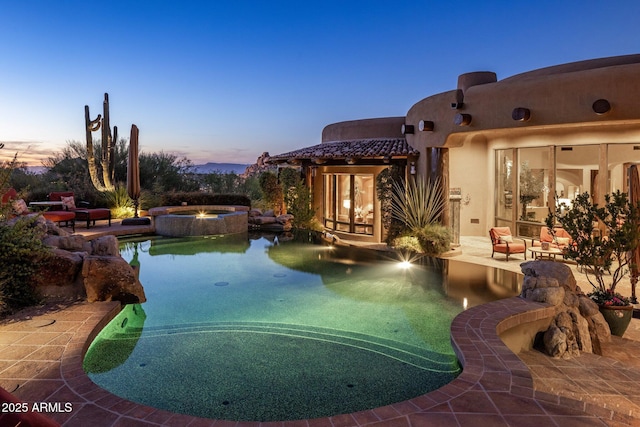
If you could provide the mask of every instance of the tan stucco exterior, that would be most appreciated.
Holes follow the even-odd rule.
[[[392,117],[369,119],[346,121],[328,125],[322,130],[322,143],[327,142],[371,138],[403,138],[401,128],[405,121],[404,115],[403,117]]]
[[[593,158],[584,158],[584,150],[578,150],[568,163],[574,165],[556,165],[563,168],[557,180],[581,174],[595,176],[591,185],[607,189],[623,179],[622,164],[640,163],[640,55],[629,55],[565,64],[531,71],[500,80],[490,71],[473,72],[460,75],[455,89],[426,97],[414,104],[404,116],[349,121],[327,125],[321,134],[323,143],[357,138],[404,137],[407,144],[419,153],[406,160],[405,166],[415,162],[416,176],[441,176],[447,187],[461,190],[460,235],[485,235],[496,220],[496,150],[513,150],[517,163],[519,150],[528,147],[547,147],[549,153],[543,165],[531,165],[538,170],[545,169],[545,184],[556,184],[555,150],[562,146],[569,147],[592,146]],[[554,188],[547,190],[546,206],[554,206]],[[378,163],[369,165],[377,170],[385,166]],[[375,240],[383,235],[376,227]],[[421,120],[429,124],[421,132]],[[348,172],[352,167],[345,165],[341,171]],[[601,199],[605,193],[601,190],[596,196]],[[513,225],[518,220],[513,209]],[[316,201],[321,204],[321,194],[317,194]],[[321,184],[315,183],[316,194]],[[615,168],[614,177],[610,168]]]

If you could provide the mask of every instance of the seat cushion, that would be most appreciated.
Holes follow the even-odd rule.
[[[490,233],[491,237],[494,242],[500,240],[500,237],[505,236],[513,236],[509,227],[494,227],[490,229]]]
[[[507,245],[506,243],[500,243],[493,246],[495,252],[505,253],[509,250],[509,253],[521,253],[525,252],[526,248],[525,244],[521,243],[511,243]]]
[[[74,212],[62,211],[48,211],[41,213],[45,218],[54,222],[68,221],[73,220],[76,216]]]

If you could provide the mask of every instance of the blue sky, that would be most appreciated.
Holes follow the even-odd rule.
[[[188,1],[0,1],[0,141],[7,147],[0,152],[5,158],[18,152],[19,159],[35,165],[73,140],[84,142],[84,105],[90,105],[92,119],[101,111],[104,91],[110,95],[112,125],[117,125],[121,136],[128,136],[132,122],[140,128],[141,151],[163,151],[190,158],[194,163],[215,162],[253,163],[264,150],[276,154],[319,143],[324,125],[354,119],[404,115],[414,103],[427,96],[456,88],[458,74],[474,71],[495,71],[500,79],[529,70],[579,60],[636,53],[640,51],[640,33],[637,29],[640,5],[637,0],[609,1],[432,1],[232,0]]]

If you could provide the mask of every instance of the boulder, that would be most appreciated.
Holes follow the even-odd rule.
[[[555,278],[563,287],[565,287],[572,291],[576,291],[577,283],[570,268],[563,263],[550,261],[530,261],[522,264],[521,265],[522,272],[527,276]]]
[[[120,256],[119,248],[119,244],[116,237],[111,235],[107,235],[95,239],[91,241],[91,247],[92,251],[91,254],[93,255]]]
[[[294,217],[293,215],[289,214],[282,214],[276,217],[276,222],[280,223],[281,224],[286,224],[290,222]]]
[[[253,217],[253,223],[258,225],[275,224],[276,222],[276,217],[272,216],[262,216],[258,217]]]
[[[82,235],[69,235],[65,236],[61,235],[47,235],[43,240],[44,243],[49,246],[73,252],[85,252],[90,253],[92,252],[91,243],[86,240]]]
[[[550,356],[560,358],[566,358],[578,356],[581,352],[601,354],[600,343],[610,341],[611,337],[610,330],[597,305],[580,290],[570,268],[564,264],[551,261],[542,261],[538,260],[520,264],[525,276],[520,297],[534,301],[546,303],[556,307],[556,313],[551,325],[543,334],[543,351]]]
[[[564,288],[558,286],[556,287],[546,287],[533,289],[528,296],[527,299],[529,299],[536,302],[547,303],[554,306],[558,306],[563,303],[565,296],[565,292]]]
[[[141,303],[146,301],[144,290],[133,269],[124,259],[118,256],[105,256],[91,255],[85,257],[82,270],[82,276],[88,302],[117,300],[123,303]]]
[[[567,344],[567,338],[565,333],[561,329],[554,325],[552,325],[544,334],[543,339],[545,348],[550,356],[555,357],[561,357],[566,354]]]
[[[71,252],[57,248],[54,248],[50,257],[46,259],[39,269],[38,273],[34,276],[34,283],[38,290],[43,296],[63,297],[78,297],[84,295],[84,290],[81,283],[76,280],[82,268],[84,254],[80,252]]]
[[[599,314],[599,309],[597,304],[590,298],[585,295],[581,294],[582,295],[578,295],[578,307],[582,316],[586,317],[590,317]]]

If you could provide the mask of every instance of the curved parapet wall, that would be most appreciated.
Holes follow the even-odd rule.
[[[322,143],[329,142],[360,139],[379,138],[404,138],[401,128],[405,121],[405,116],[400,117],[392,117],[369,119],[356,120],[340,122],[328,125],[322,130]]]
[[[248,207],[244,206],[202,205],[195,206],[177,206],[152,208],[149,213],[154,220],[155,232],[159,235],[173,237],[215,235],[246,233],[248,229]],[[203,214],[190,214],[188,212],[198,212]],[[207,215],[213,211],[217,215]]]

